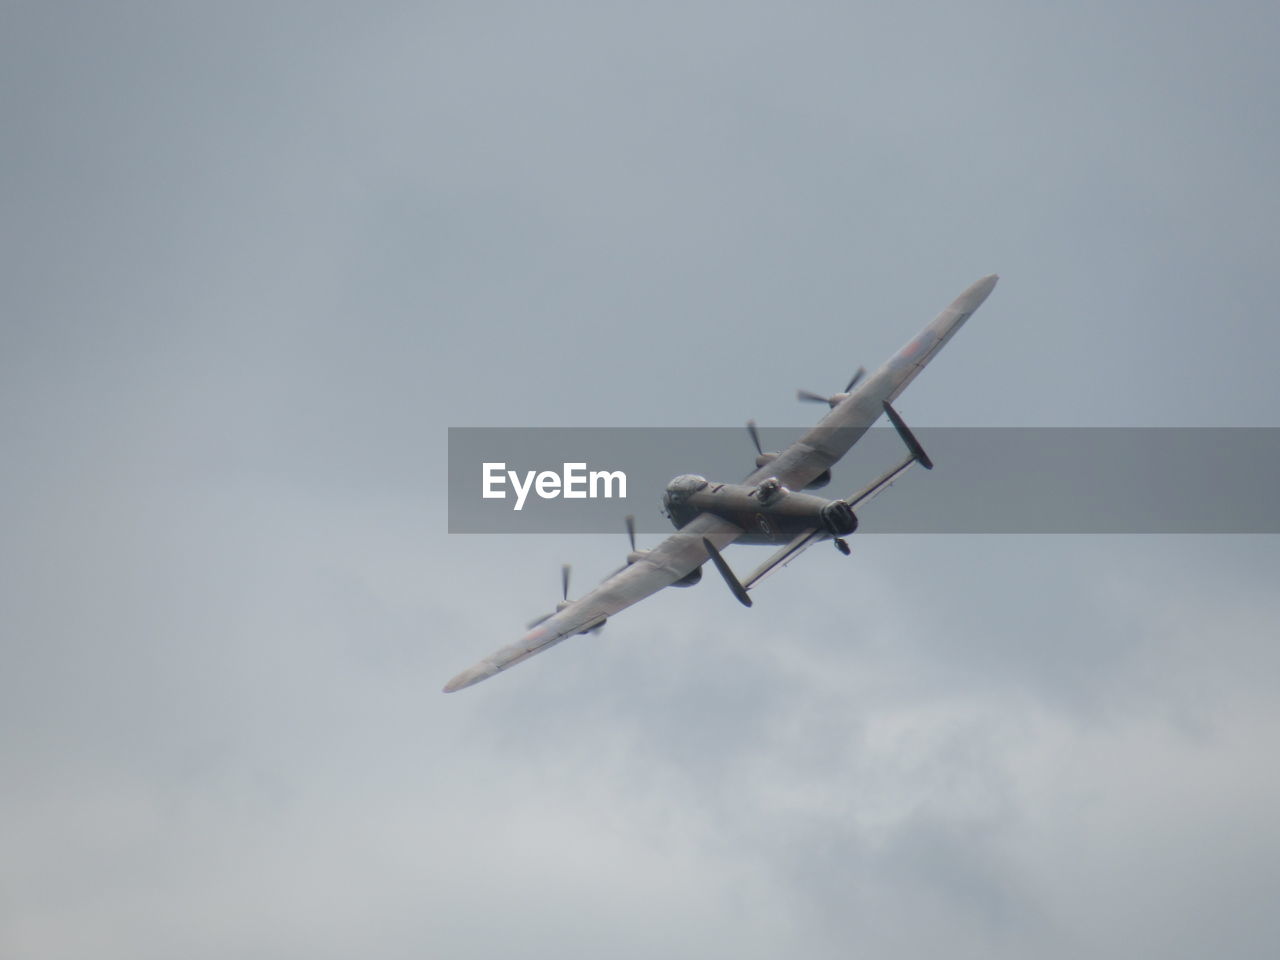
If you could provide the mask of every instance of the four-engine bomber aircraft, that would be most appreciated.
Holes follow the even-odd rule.
[[[717,483],[695,475],[678,476],[669,483],[663,498],[664,507],[677,531],[652,550],[635,550],[634,519],[626,518],[632,549],[624,566],[579,600],[568,601],[568,566],[563,569],[563,597],[554,612],[529,624],[529,633],[449,680],[445,693],[470,686],[545,650],[569,636],[597,631],[611,616],[667,586],[691,586],[701,579],[702,565],[710,559],[740,603],[751,606],[748,591],[764,577],[819,540],[830,539],[843,554],[850,552],[845,537],[857,529],[856,510],[890,485],[915,462],[930,470],[932,463],[891,404],[990,294],[999,278],[993,274],[975,282],[918,335],[868,378],[859,369],[844,391],[827,398],[801,391],[800,398],[828,403],[831,409],[821,421],[779,454],[765,453],[760,446],[754,423],[747,423],[759,454],[755,470],[741,484]],[[798,491],[826,485],[832,468],[883,413],[887,415],[908,449],[908,457],[864,489],[844,499],[831,500]],[[739,580],[720,555],[733,542],[783,544],[778,551],[744,579]]]

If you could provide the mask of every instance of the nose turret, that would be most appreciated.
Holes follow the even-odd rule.
[[[700,475],[688,474],[675,477],[669,483],[664,494],[664,499],[667,504],[680,504],[690,496],[708,485],[708,481]]]

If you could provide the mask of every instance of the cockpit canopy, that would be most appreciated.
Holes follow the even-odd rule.
[[[700,490],[708,485],[707,479],[699,475],[688,474],[678,476],[670,481],[666,489],[666,497],[669,502],[678,503]]]

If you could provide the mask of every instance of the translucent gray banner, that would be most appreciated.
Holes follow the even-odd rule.
[[[1280,428],[922,428],[914,431],[936,466],[930,473],[916,467],[859,513],[863,533],[1280,533]],[[754,470],[756,451],[743,428],[449,428],[448,511],[450,533],[617,533],[630,512],[642,533],[666,533],[673,529],[660,508],[663,491],[672,477],[693,472],[714,481],[738,482]],[[892,428],[870,430],[834,469],[832,483],[811,493],[833,499],[849,495],[904,457],[903,445]],[[760,428],[765,450],[782,450],[803,432],[800,428]]]

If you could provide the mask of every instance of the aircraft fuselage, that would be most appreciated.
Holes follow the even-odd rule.
[[[741,543],[768,544],[786,543],[799,534],[817,528],[832,536],[845,536],[857,528],[857,518],[845,502],[788,490],[771,477],[758,484],[713,483],[697,475],[683,475],[672,480],[663,497],[665,512],[675,527],[680,529],[701,513],[709,513],[731,522],[747,532],[737,540]]]

